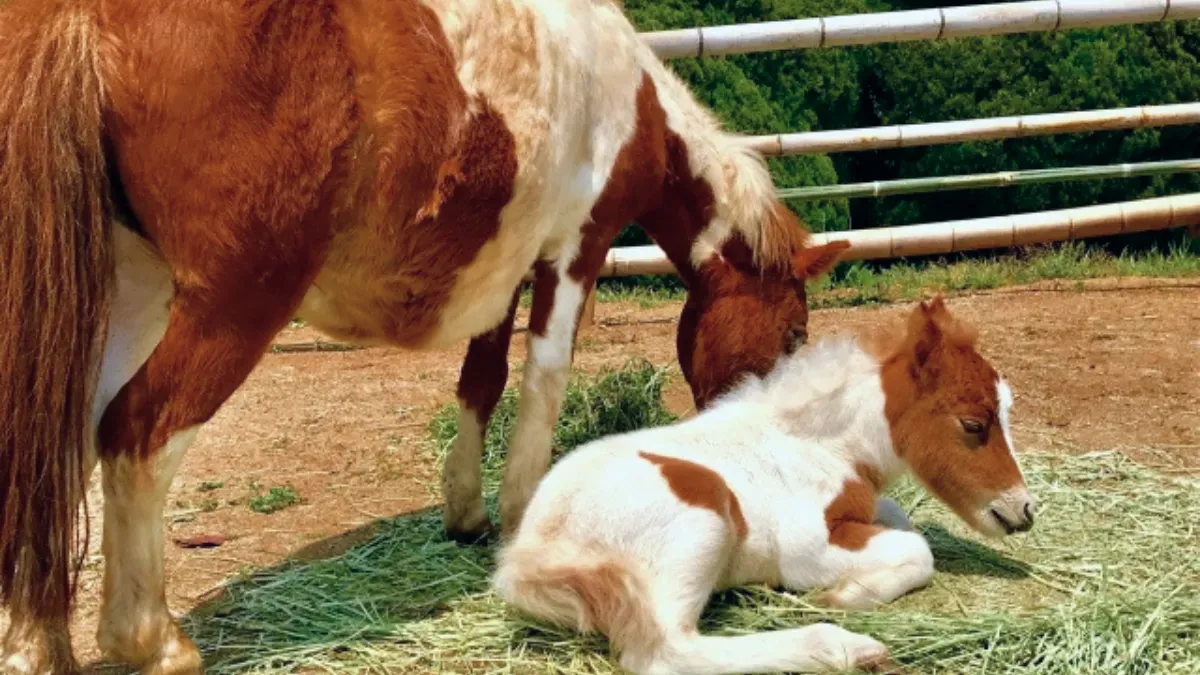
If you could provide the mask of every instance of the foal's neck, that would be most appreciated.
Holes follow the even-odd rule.
[[[881,479],[881,489],[905,470],[892,442],[890,426],[884,413],[885,398],[880,377],[880,363],[854,339],[841,337],[824,339],[792,356],[781,359],[775,370],[763,380],[765,399],[778,424],[787,435],[812,442],[805,444],[809,451],[823,453],[827,459],[848,464],[852,467],[866,466]]]

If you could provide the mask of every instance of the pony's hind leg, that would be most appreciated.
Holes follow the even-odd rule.
[[[519,288],[515,292],[508,312],[501,324],[485,334],[471,339],[461,371],[457,391],[459,407],[458,433],[443,467],[444,524],[448,536],[462,543],[474,543],[485,537],[492,529],[485,506],[482,488],[481,465],[488,422],[504,390],[509,372],[507,358],[520,292]]]
[[[526,361],[521,384],[517,422],[508,447],[500,498],[501,531],[507,535],[516,531],[533,491],[550,465],[553,434],[564,397],[572,359],[577,326],[589,283],[587,279],[578,279],[569,274],[569,261],[561,260],[552,263],[540,262],[536,266]]]
[[[77,669],[72,650],[69,633],[69,620],[67,616],[40,617],[34,608],[14,603],[9,607],[10,623],[0,646],[0,672],[4,675],[31,675],[71,673]],[[23,562],[28,569],[32,562]]]
[[[277,332],[287,323],[314,274],[311,250],[299,246],[283,255],[260,256],[256,265],[233,265],[201,250],[197,260],[170,260],[177,279],[207,279],[203,285],[178,280],[164,335],[146,361],[107,409],[100,425],[100,451],[105,499],[103,546],[105,565],[103,594],[97,639],[106,656],[142,668],[143,673],[200,673],[202,660],[194,644],[184,635],[168,612],[163,575],[163,509],[167,491],[185,452],[200,428],[245,380]],[[196,273],[205,264],[205,274]]]
[[[115,288],[110,307],[106,340],[92,408],[93,437],[102,412],[142,365],[160,339],[165,329],[173,289],[169,271],[164,262],[144,241],[121,224],[116,222],[112,230],[115,271]],[[35,620],[36,613],[15,605],[10,612],[11,625],[3,643],[3,656],[0,660],[0,673],[56,673],[68,671],[74,668],[67,617],[56,617],[46,620]],[[85,459],[84,475],[90,475],[96,463],[95,447],[89,447]]]

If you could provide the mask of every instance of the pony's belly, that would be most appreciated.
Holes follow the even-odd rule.
[[[512,295],[520,284],[522,273],[498,274],[500,270],[493,270],[492,276],[514,276],[516,281],[485,283],[473,286],[471,293],[459,293],[450,288],[431,284],[419,275],[372,274],[367,270],[358,269],[352,275],[326,267],[308,290],[296,314],[313,327],[332,337],[358,345],[388,345],[420,350],[448,347],[492,329],[505,318]]]

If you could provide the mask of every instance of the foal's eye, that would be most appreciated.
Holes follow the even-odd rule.
[[[969,418],[960,418],[960,423],[966,433],[975,435],[982,434],[986,428],[984,423],[980,420]]]

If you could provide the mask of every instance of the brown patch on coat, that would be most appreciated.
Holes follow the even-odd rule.
[[[507,314],[500,324],[487,333],[471,340],[461,369],[457,389],[457,397],[465,408],[474,412],[481,428],[486,429],[487,423],[503,393],[509,372],[507,356],[510,345],[520,294],[519,288],[513,295]]]
[[[533,301],[530,314],[529,329],[532,334],[539,337],[545,337],[550,316],[553,309],[556,290],[559,279],[552,263],[548,261],[539,260],[534,263]]]
[[[872,536],[884,529],[873,524],[879,492],[883,482],[883,476],[875,468],[861,462],[855,464],[855,471],[858,477],[844,481],[841,492],[827,506],[824,513],[830,544],[847,550],[856,551],[864,548]]]
[[[940,296],[931,302],[921,302],[910,314],[904,331],[894,335],[880,370],[885,397],[885,412],[895,449],[916,475],[934,494],[970,523],[974,521],[974,510],[1003,491],[1025,483],[1000,426],[997,390],[998,374],[975,349],[976,331],[950,314]],[[984,427],[982,434],[968,434],[960,423],[962,419],[978,420]]]
[[[348,342],[397,344],[410,348],[425,348],[441,323],[461,270],[475,261],[481,249],[500,232],[500,213],[512,198],[517,170],[516,143],[500,114],[484,96],[469,96],[458,80],[454,55],[435,13],[422,3],[397,3],[380,0],[350,0],[336,5],[353,68],[353,87],[363,122],[346,153],[353,158],[346,180],[339,186],[334,215],[334,236],[315,284],[318,301],[305,306],[305,317],[323,331]]]
[[[105,29],[110,47],[104,69],[112,83],[110,137],[129,205],[145,231],[169,263],[177,286],[164,340],[104,414],[100,428],[101,452],[106,455],[128,452],[148,457],[162,447],[175,432],[208,420],[249,374],[276,332],[286,324],[315,275],[330,239],[329,215],[334,206],[334,189],[349,168],[341,149],[358,125],[351,67],[331,6],[325,2],[283,2],[266,5],[182,5],[164,0],[106,3]]]
[[[687,460],[659,455],[642,451],[638,455],[657,466],[675,496],[687,505],[710,510],[731,522],[739,539],[744,539],[748,532],[748,527],[736,495],[718,473],[707,467]]]
[[[588,286],[593,283],[606,258],[614,237],[629,223],[658,205],[667,169],[666,116],[658,100],[656,86],[648,74],[644,73],[636,98],[636,122],[633,136],[623,146],[611,171],[603,192],[591,212],[591,221],[584,226],[579,251],[567,271],[571,278]]]

